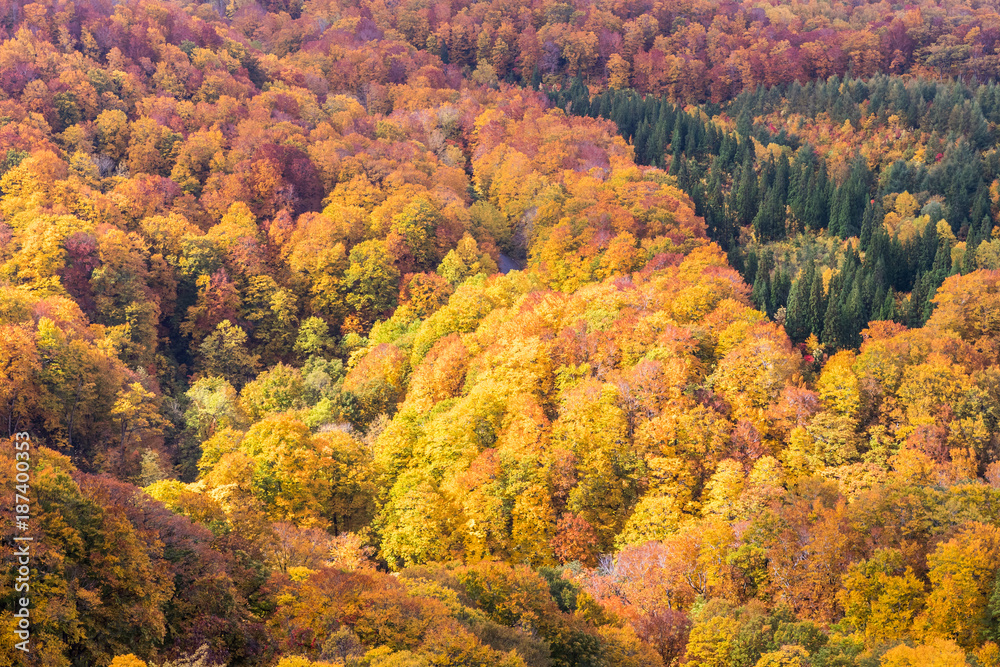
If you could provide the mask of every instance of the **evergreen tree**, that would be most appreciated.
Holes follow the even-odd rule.
[[[763,270],[758,270],[755,282],[754,281],[751,296],[756,307],[760,310],[767,313],[770,318],[773,314],[771,307],[771,288],[769,276]]]
[[[757,212],[760,202],[757,183],[757,179],[754,169],[752,160],[748,155],[742,164],[739,184],[736,189],[735,206],[735,217],[741,227],[751,225]]]
[[[809,305],[808,309],[809,317],[807,321],[809,332],[821,336],[823,332],[824,323],[827,306],[824,290],[822,274],[819,270],[812,269],[812,283],[809,295]]]
[[[750,135],[752,128],[752,118],[748,106],[744,106],[737,119],[736,133],[742,140],[746,140]]]
[[[752,285],[755,283],[758,269],[758,254],[755,248],[751,248],[746,252],[745,257],[741,263],[744,267],[742,272],[745,280],[748,284]]]
[[[895,301],[895,292],[891,287],[887,292],[886,296],[881,308],[880,319],[885,320],[896,320],[897,317]]]
[[[966,249],[962,262],[961,273],[966,274],[976,270],[977,267],[976,256],[980,241],[977,239],[973,241],[967,242]]]
[[[785,330],[794,342],[800,342],[806,339],[811,332],[808,325],[809,279],[804,275],[798,277],[793,281],[786,308]]]
[[[671,140],[671,144],[672,154],[669,174],[676,175],[679,173],[679,166],[682,159],[683,141],[681,137],[681,122],[676,122]]]
[[[871,173],[863,159],[858,158],[852,165],[848,178],[836,191],[834,202],[830,212],[830,232],[844,238],[859,235],[863,216],[866,206],[870,205],[870,189]]]
[[[921,273],[917,277],[910,295],[909,305],[905,325],[912,327],[918,327],[922,325],[923,321],[923,316],[924,304],[927,298],[926,281],[923,279],[925,274]]]
[[[782,201],[780,188],[776,184],[769,188],[762,204],[753,219],[752,223],[755,235],[759,242],[764,243],[783,238],[785,231],[785,208]]]
[[[860,332],[867,323],[867,317],[864,311],[859,283],[856,278],[853,286],[846,301],[840,320],[840,328],[838,337],[843,347],[855,348],[860,346]]]
[[[790,296],[791,288],[791,279],[790,274],[787,268],[783,268],[776,273],[771,286],[771,311],[776,313],[778,309],[787,305]]]
[[[831,293],[825,314],[823,318],[823,325],[821,339],[823,343],[835,347],[840,347],[841,315],[838,300],[831,284]]]
[[[862,250],[867,250],[870,246],[873,233],[876,225],[881,224],[882,215],[880,206],[869,202],[865,209],[860,232],[859,245]]]

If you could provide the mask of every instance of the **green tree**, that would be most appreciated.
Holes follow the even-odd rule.
[[[341,288],[349,305],[363,320],[370,321],[388,312],[397,304],[399,272],[393,265],[382,241],[370,240],[359,244],[352,249],[349,256],[350,262],[341,282]]]
[[[223,320],[216,327],[214,332],[206,338],[199,347],[201,366],[207,374],[223,377],[239,390],[253,377],[259,364],[259,356],[247,350],[247,334],[242,328],[227,320]]]

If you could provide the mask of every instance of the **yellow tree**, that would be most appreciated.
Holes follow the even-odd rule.
[[[859,380],[851,368],[856,358],[853,352],[845,350],[835,354],[824,364],[822,373],[817,384],[817,391],[826,408],[833,413],[855,419],[860,405],[860,397]]]
[[[630,510],[639,497],[638,475],[643,463],[630,446],[626,415],[617,404],[618,391],[610,385],[603,385],[595,380],[588,380],[575,389],[566,399],[564,412],[553,426],[553,441],[565,444],[576,456],[578,484],[570,491],[569,508],[584,518],[594,529],[603,548],[609,546],[624,524]]]
[[[966,654],[958,645],[951,641],[943,639],[935,639],[925,643],[912,647],[902,644],[891,649],[882,656],[881,667],[965,667],[969,664],[966,659]]]
[[[21,429],[26,420],[30,418],[39,401],[38,373],[42,370],[38,352],[32,332],[25,326],[13,326],[0,324],[0,427],[5,428],[9,436]]]
[[[623,89],[628,88],[631,68],[628,62],[618,53],[614,53],[609,57],[607,62],[608,80],[608,87],[614,89]]]
[[[940,638],[956,642],[963,647],[970,649],[980,644],[986,637],[990,627],[989,601],[994,588],[995,575],[1000,565],[1000,529],[988,524],[970,523],[955,537],[939,545],[927,558],[931,588],[925,609],[916,620],[916,628],[919,635],[929,639]]]
[[[414,470],[401,474],[390,491],[387,500],[376,521],[376,526],[381,538],[381,554],[393,569],[445,558],[449,551],[449,537],[452,533],[455,513],[433,481],[420,471]]]
[[[867,641],[874,644],[890,640],[897,640],[909,636],[915,617],[922,607],[925,595],[924,585],[909,566],[904,567],[903,554],[897,550],[881,549],[870,558],[851,565],[842,580],[842,590],[836,595],[845,612],[845,619],[861,632]]]
[[[763,425],[766,408],[774,402],[798,368],[799,358],[793,351],[786,335],[776,324],[764,324],[751,329],[743,340],[722,359],[710,379],[717,391],[722,394],[733,407],[734,417],[746,419],[752,423]]]
[[[159,412],[155,395],[146,389],[138,382],[132,382],[119,391],[109,415],[118,421],[119,435],[119,464],[125,468],[119,472],[124,472],[135,465],[135,452],[131,451],[129,446],[134,436],[151,435],[158,435],[162,433],[162,427],[168,423]]]

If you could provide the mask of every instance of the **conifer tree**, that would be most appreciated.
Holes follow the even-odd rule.
[[[812,275],[812,284],[810,289],[808,310],[809,314],[808,323],[808,329],[810,333],[814,333],[818,336],[822,336],[827,307],[822,276],[819,271],[814,271]]]

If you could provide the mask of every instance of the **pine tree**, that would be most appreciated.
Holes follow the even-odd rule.
[[[839,338],[844,347],[857,348],[860,344],[860,332],[867,323],[867,317],[864,311],[859,283],[856,279],[850,292],[841,315]]]
[[[740,226],[744,227],[751,224],[757,212],[760,202],[757,184],[757,178],[753,167],[752,158],[748,155],[742,165],[739,184],[735,201],[736,211],[736,218]]]
[[[798,277],[793,281],[786,308],[786,321],[785,325],[786,331],[791,339],[796,342],[802,342],[811,332],[808,326],[808,309],[809,295],[808,278],[803,275]]]
[[[865,208],[861,229],[859,241],[860,248],[865,251],[869,248],[876,224],[880,224],[882,216],[880,206],[876,209],[876,205],[870,202]]]
[[[807,185],[807,201],[805,205],[803,221],[807,228],[815,230],[827,228],[829,221],[829,211],[831,199],[833,195],[833,187],[827,177],[825,160],[820,160],[820,166],[816,173],[810,175]]]
[[[846,201],[847,195],[847,187],[846,184],[836,188],[830,211],[829,224],[829,230],[830,234],[844,238],[847,225],[846,218],[848,214]]]
[[[670,175],[676,175],[679,173],[679,166],[682,159],[683,141],[681,137],[681,123],[677,122],[674,128],[671,143],[672,155],[670,169]]]
[[[746,282],[751,285],[755,284],[758,268],[759,260],[757,250],[751,247],[746,253],[741,263],[743,266],[743,275]]]
[[[761,205],[753,219],[752,223],[755,235],[760,242],[764,243],[782,238],[785,232],[784,207],[781,201],[780,189],[776,184],[768,189],[763,205]]]
[[[835,347],[840,347],[839,335],[842,328],[841,323],[841,316],[838,301],[831,284],[831,293],[825,315],[823,318],[823,326],[821,339],[823,343]]]
[[[887,292],[887,293],[880,309],[879,319],[884,320],[896,320],[897,317],[895,303],[895,292],[891,287]]]
[[[976,257],[979,246],[981,242],[976,238],[970,237],[966,245],[966,250],[963,257],[961,269],[961,273],[968,274],[977,269],[977,264]]]
[[[920,273],[917,277],[910,295],[909,307],[906,318],[906,325],[914,328],[922,326],[924,305],[927,297],[926,282],[924,279],[925,274]]]
[[[737,124],[736,131],[741,140],[746,140],[750,135],[752,128],[752,118],[748,107],[744,106],[737,119]]]
[[[823,279],[820,271],[812,270],[812,283],[809,296],[809,311],[808,328],[810,332],[821,336],[823,332],[824,322],[827,305],[824,293]]]
[[[791,278],[787,268],[783,268],[775,274],[771,287],[771,312],[777,312],[779,308],[786,306],[790,297],[791,287]]]
[[[767,313],[769,317],[773,315],[771,307],[771,291],[770,280],[765,271],[758,270],[756,278],[752,289],[751,298],[758,309]]]
[[[924,228],[920,241],[920,251],[918,269],[919,272],[926,272],[932,268],[934,261],[938,254],[939,237],[937,232],[937,228],[933,220]]]
[[[633,139],[633,143],[635,150],[636,157],[641,163],[648,164],[647,153],[647,144],[649,143],[650,129],[648,123],[643,119],[638,126]]]

